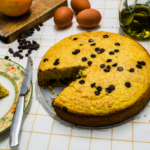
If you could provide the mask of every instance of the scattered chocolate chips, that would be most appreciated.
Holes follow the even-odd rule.
[[[120,43],[116,42],[118,43],[115,43],[116,46],[120,46]]]
[[[9,56],[5,56],[5,59],[9,59]]]
[[[94,40],[93,39],[89,39],[88,42],[93,42]]]
[[[79,51],[81,50],[77,49],[73,52],[72,53],[73,55],[77,55],[77,54],[81,52]]]
[[[100,87],[99,85],[96,89],[98,90],[96,91],[101,91],[102,89],[101,85]]]
[[[63,110],[66,114],[67,112],[67,108],[65,107],[63,107]]]
[[[97,43],[93,43],[89,45],[94,46],[97,45],[95,44]]]
[[[109,88],[111,90],[115,90],[115,86],[114,85],[110,85]]]
[[[145,66],[147,64],[143,61],[138,61],[137,63],[140,65]]]
[[[103,38],[108,38],[108,35],[104,35]]]
[[[111,93],[111,90],[108,88],[107,88],[104,90],[108,93]]]
[[[82,59],[83,62],[87,61],[87,59],[88,58],[84,57]]]
[[[101,68],[105,68],[105,64],[101,64],[100,67]]]
[[[111,59],[107,59],[106,62],[108,62],[108,63],[112,61]]]
[[[95,58],[97,56],[95,54],[91,54],[91,58]]]
[[[111,69],[111,67],[109,65],[105,68],[110,69]]]
[[[109,55],[114,55],[114,53],[115,52],[111,51],[110,50]]]
[[[114,52],[118,53],[120,51],[117,49],[115,49]]]
[[[54,63],[52,64],[54,65],[58,65],[59,63],[59,59],[56,59]]]
[[[93,61],[88,61],[88,65],[91,66],[92,62]]]
[[[131,86],[130,82],[126,82],[125,85],[126,87],[130,88]]]
[[[108,69],[104,69],[104,72],[110,72],[110,70]]]
[[[123,71],[123,68],[122,67],[118,67],[117,70],[119,71]]]
[[[80,80],[79,82],[80,84],[84,84],[86,82],[84,80]]]
[[[111,66],[115,67],[117,66],[117,63],[116,63]]]
[[[91,86],[92,88],[95,87],[96,83],[92,83]]]
[[[77,38],[72,39],[75,40],[77,40]]]
[[[130,72],[134,72],[134,69],[132,68],[128,71]]]
[[[139,69],[142,69],[142,66],[141,65],[137,65],[135,66]]]
[[[95,91],[95,95],[99,95],[101,93],[99,91]]]

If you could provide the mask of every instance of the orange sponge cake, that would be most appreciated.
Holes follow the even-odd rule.
[[[40,86],[57,86],[69,84],[57,97],[53,102],[56,113],[59,117],[67,121],[78,125],[89,126],[102,126],[111,125],[120,122],[129,118],[142,109],[149,99],[150,95],[150,57],[146,50],[138,43],[133,40],[114,33],[94,31],[92,32],[85,32],[70,36],[64,39],[52,47],[44,56],[40,64],[38,72],[38,82]]]

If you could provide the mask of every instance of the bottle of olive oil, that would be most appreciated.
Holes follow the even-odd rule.
[[[146,3],[142,4],[135,3],[135,5],[127,6],[127,3],[123,3],[123,6],[119,13],[119,17],[120,25],[125,34],[126,34],[136,39],[144,39],[150,37],[150,11],[149,2],[144,2]]]

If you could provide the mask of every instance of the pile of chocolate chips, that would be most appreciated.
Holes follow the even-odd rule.
[[[14,52],[12,48],[8,48],[10,49],[8,50],[10,54],[13,54],[13,57],[20,57],[18,58],[23,59],[24,57],[24,56],[20,54],[24,51],[22,50],[28,50],[26,54],[25,55],[27,58],[28,56],[28,55],[32,53],[33,50],[38,50],[40,46],[37,42],[33,40],[34,41],[29,41],[25,39],[31,36],[33,36],[35,29],[38,31],[40,31],[40,25],[42,28],[43,24],[41,22],[38,27],[37,25],[35,28],[32,28],[28,31],[27,31],[20,35],[18,39],[17,40],[19,44],[18,49],[19,50]],[[6,56],[3,58],[7,59],[12,60],[8,58],[10,57],[9,56]]]

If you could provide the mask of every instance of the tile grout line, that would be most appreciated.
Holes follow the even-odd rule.
[[[134,129],[133,118],[132,120],[132,150],[134,150],[134,141],[133,143],[134,139]]]
[[[110,150],[112,150],[112,145],[113,133],[113,129],[112,127],[111,136],[111,146]]]
[[[93,130],[91,128],[91,132],[90,141],[89,150],[91,150],[91,146],[92,138],[92,132]]]
[[[105,1],[104,5],[103,16],[104,16],[105,12],[105,10],[106,0]],[[104,23],[104,18],[106,17],[104,17],[102,23],[102,28]]]
[[[50,142],[52,134],[53,127],[54,125],[55,119],[53,119],[53,122],[51,131],[48,143],[47,150],[49,149]]]
[[[27,146],[26,150],[28,150],[29,145],[32,133],[34,125],[36,118],[36,114],[34,120],[32,127],[30,135]],[[40,104],[41,103],[38,103],[38,107],[36,113],[37,114]]]
[[[73,127],[71,127],[71,131],[69,140],[68,149],[69,150],[71,141],[72,133]]]
[[[117,23],[116,27],[117,27],[118,27],[118,28],[116,28],[116,30],[118,29],[117,34],[119,30],[119,29],[118,23],[119,25],[119,7],[120,1],[118,0],[118,8],[117,19]]]

